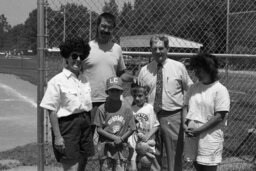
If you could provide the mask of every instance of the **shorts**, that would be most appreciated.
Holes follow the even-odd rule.
[[[214,166],[219,164],[220,162],[221,164],[222,158],[223,147],[224,137],[223,132],[218,125],[217,127],[216,127],[201,134],[200,135],[199,143],[198,144],[198,152],[196,162],[202,165]]]
[[[190,137],[185,133],[184,141],[184,145],[183,154],[185,161],[190,162],[191,162],[195,161],[197,156],[198,150],[198,148],[199,136],[194,137]],[[191,120],[188,124],[188,128],[192,128],[194,129],[198,128],[202,125],[201,122],[199,122]]]
[[[74,161],[74,162],[78,161],[83,157],[88,157],[94,155],[94,148],[92,135],[91,128],[90,117],[90,113],[88,112],[84,112],[80,113],[74,114],[66,117],[62,117],[58,119],[59,123],[60,132],[64,140],[65,146],[65,148],[64,153],[61,153],[55,148],[54,143],[54,136],[52,136],[53,138],[53,150],[57,161],[63,163],[63,162]]]
[[[98,157],[100,160],[104,160],[108,158],[115,160],[120,160],[124,162],[126,162],[128,158],[129,154],[129,148],[127,144],[128,143],[124,143],[117,146],[112,142],[102,142],[100,140],[97,146],[98,153]]]

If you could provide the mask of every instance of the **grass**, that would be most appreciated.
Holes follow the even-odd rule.
[[[2,152],[0,152],[0,160],[7,159],[17,160],[21,162],[19,165],[24,166],[33,166],[37,165],[37,159],[38,155],[37,151],[37,147],[36,143],[32,143],[24,146],[20,146],[10,150]],[[254,171],[256,168],[256,161],[252,162],[251,156],[241,156],[239,157],[232,157],[224,159],[223,163],[220,165],[218,171]],[[60,167],[62,166],[58,163],[56,161],[53,154],[51,145],[49,144],[45,144],[45,166],[49,166]],[[98,168],[99,164],[98,164],[97,160],[89,160],[86,169],[87,171],[98,170]],[[184,171],[192,171],[193,166],[189,163],[185,163],[184,166]],[[5,165],[0,165],[0,170],[10,169],[11,168]]]
[[[32,143],[24,146],[19,146],[13,149],[2,152],[0,152],[0,160],[7,159],[17,160],[20,161],[20,165],[27,166],[32,166],[37,164],[37,158],[38,154],[37,149],[37,145],[36,143]],[[45,161],[46,165],[51,165],[58,166],[58,165],[53,156],[52,150],[45,150],[45,156],[47,156]],[[48,149],[52,147],[49,145],[45,145],[45,149]]]
[[[21,166],[36,166],[37,164],[38,152],[36,143],[31,143],[24,146],[19,146],[13,149],[2,152],[0,152],[0,160],[7,160],[5,159],[12,160],[17,160],[21,163],[18,165],[14,167]],[[52,149],[52,146],[49,144],[45,144],[45,151],[44,149],[45,155],[45,160],[44,162],[46,167],[47,166],[61,167],[60,163],[57,163],[54,156]],[[91,160],[91,158],[88,162],[86,169],[87,171],[98,170],[98,162],[95,160]],[[10,169],[10,167],[5,165],[1,165],[0,163],[0,170]]]
[[[235,72],[230,71],[227,75],[223,70],[220,74],[220,81],[227,87],[230,92],[231,100],[231,108],[228,120],[228,126],[225,132],[224,155],[223,153],[224,160],[222,165],[220,165],[219,170],[227,171],[240,170],[245,171],[256,170],[255,163],[251,158],[256,155],[256,135],[251,136],[250,138],[239,151],[235,151],[247,135],[247,130],[251,128],[255,127],[256,119],[255,110],[256,112],[256,74],[251,73]],[[14,74],[23,79],[29,81],[34,84],[37,84],[37,80],[38,76],[37,71],[37,62],[35,56],[33,60],[11,60],[0,59],[0,72],[3,73]],[[37,151],[36,144],[29,144],[26,146],[20,147],[4,152],[0,152],[0,159],[16,159],[21,161],[21,165],[36,165]],[[46,75],[47,79],[49,79],[54,75],[60,71],[62,67],[59,63],[62,63],[61,58],[56,56],[48,56],[47,61],[48,61]],[[45,157],[46,155],[46,165],[51,165],[58,166],[53,156],[51,146],[46,144]],[[92,171],[98,166],[97,162],[89,162],[88,166]],[[125,89],[124,96],[129,96],[129,84],[125,84]],[[188,170],[193,170],[191,166],[187,162],[184,167]],[[247,70],[245,68],[235,68],[239,71]],[[192,72],[188,71],[192,78],[195,78]]]

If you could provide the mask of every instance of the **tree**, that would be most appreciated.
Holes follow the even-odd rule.
[[[47,14],[48,14],[47,21],[48,25],[47,29],[50,35],[48,40],[49,42],[49,47],[58,47],[63,40],[63,38],[69,38],[75,36],[80,36],[84,38],[84,39],[88,41],[89,40],[90,22],[90,11],[88,11],[87,7],[73,3],[68,3],[66,4],[61,6],[59,11],[55,11],[50,8],[48,8]],[[92,30],[96,23],[96,19],[98,15],[94,12],[91,12],[92,23]],[[65,26],[65,31],[64,29]]]
[[[0,40],[3,40],[1,41],[0,42],[0,49],[3,49],[5,45],[5,42],[7,37],[7,33],[10,31],[11,27],[8,22],[7,19],[3,13],[1,16],[0,14]]]
[[[121,37],[123,35],[127,36],[131,34],[131,32],[133,29],[134,24],[133,23],[133,11],[132,4],[129,2],[125,2],[123,7],[120,13],[119,20],[120,22],[118,24],[119,28],[117,33],[117,37]]]
[[[11,47],[9,47],[10,49],[18,51],[25,48],[24,45],[25,47],[23,40],[24,42],[23,37],[24,34],[25,36],[25,29],[24,24],[17,24],[19,25],[15,25],[10,31],[9,38],[11,42]]]
[[[24,33],[23,38],[27,40],[25,49],[33,49],[31,50],[36,51],[37,45],[37,9],[32,10],[29,14],[29,17],[26,19],[24,27],[26,28],[24,28],[25,30],[25,35]]]
[[[103,7],[102,11],[104,12],[108,12],[116,16],[120,15],[119,14],[118,6],[115,1],[116,0],[111,0],[107,3],[106,1],[105,4]]]

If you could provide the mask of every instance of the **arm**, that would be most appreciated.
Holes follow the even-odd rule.
[[[58,118],[56,112],[51,110],[48,110],[49,114],[50,123],[51,123],[54,136],[55,143],[55,147],[61,152],[63,152],[63,151],[65,148],[64,140],[63,137],[62,137],[60,132]]]
[[[97,129],[99,135],[103,136],[108,139],[112,141],[114,141],[120,138],[120,137],[117,136],[108,132],[103,129],[101,129],[103,128],[98,126]]]
[[[201,133],[210,129],[214,127],[224,120],[229,111],[230,105],[230,101],[229,94],[226,88],[224,87],[220,88],[222,89],[218,89],[216,96],[214,100],[214,110],[218,112],[216,112],[214,113],[214,117],[212,118],[206,123],[200,127],[196,129],[192,129],[192,131],[187,133],[192,136],[196,136]]]
[[[188,105],[184,105],[182,109],[182,115],[181,119],[183,127],[183,128],[186,132],[187,128],[187,123],[185,122],[187,122],[186,118],[188,110]]]
[[[136,77],[127,71],[126,70],[122,70],[122,71],[117,72],[117,76],[119,76],[122,80],[124,82],[135,82]]]
[[[134,131],[130,129],[122,136],[121,137],[122,141],[129,139],[127,138],[130,137],[133,133]]]
[[[129,117],[129,119],[128,130],[121,136],[121,140],[124,141],[126,141],[128,138],[129,137],[133,134],[136,129],[135,119],[133,114],[131,108],[129,108],[126,114],[128,115],[129,113],[131,117]]]
[[[98,127],[97,129],[99,134],[105,137],[106,138],[111,140],[114,141],[114,142],[116,145],[121,144],[124,140],[128,139],[128,137],[132,135],[134,131],[130,130],[126,132],[123,136],[117,136],[113,134],[109,133],[101,128],[102,127]]]
[[[187,132],[190,136],[197,136],[201,133],[213,128],[217,125],[224,120],[225,117],[228,112],[226,111],[218,111],[220,112],[216,112],[213,118],[212,118],[206,123],[200,127],[195,129],[191,128],[188,129]]]
[[[150,132],[149,131],[146,135],[146,139],[145,140],[146,142],[158,131],[159,127],[157,126],[158,127],[153,127]]]
[[[182,64],[182,69],[183,67],[182,72],[183,70],[182,82],[183,86],[182,84],[183,88],[183,93],[186,94],[186,93],[193,83],[193,82],[190,77],[185,66]]]
[[[94,121],[94,125],[98,126],[97,127],[97,130],[98,134],[102,136],[111,141],[114,141],[119,137],[115,135],[103,129],[103,128],[105,124],[105,115],[106,111],[102,109],[106,108],[102,106],[100,106],[97,110],[95,114]]]

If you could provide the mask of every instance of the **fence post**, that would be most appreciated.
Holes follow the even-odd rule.
[[[44,24],[45,24],[44,19],[44,0],[37,0],[37,45],[38,65],[38,72],[37,93],[37,144],[38,148],[37,169],[39,171],[44,171],[44,113],[43,109],[39,107],[40,102],[43,96],[44,90],[44,44],[44,27],[45,29]]]

